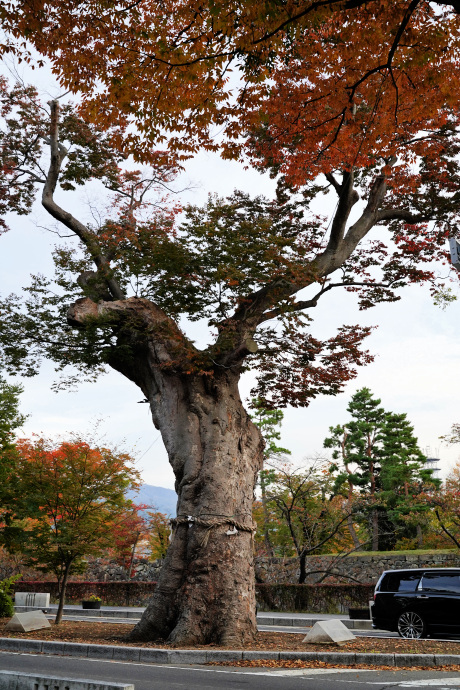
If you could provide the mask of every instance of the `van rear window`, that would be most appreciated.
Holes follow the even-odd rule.
[[[379,588],[379,592],[407,592],[416,590],[420,580],[420,573],[399,573],[396,572],[392,573],[388,573],[384,578]]]
[[[423,576],[421,586],[423,590],[438,592],[443,592],[456,594],[460,594],[460,578],[459,574],[426,573]]]

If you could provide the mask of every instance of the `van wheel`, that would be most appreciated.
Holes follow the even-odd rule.
[[[402,638],[411,639],[419,639],[425,637],[426,633],[426,625],[424,621],[418,613],[411,611],[406,611],[400,615],[398,621],[398,633]]]

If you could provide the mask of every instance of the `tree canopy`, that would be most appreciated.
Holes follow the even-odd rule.
[[[22,386],[17,384],[10,384],[0,376],[0,520],[5,509],[2,498],[4,492],[6,487],[6,481],[9,473],[14,464],[16,455],[15,448],[15,432],[25,421],[28,416],[21,414],[19,407],[19,397],[23,390]]]
[[[188,207],[181,223],[177,218],[177,209],[146,197],[147,193],[169,180],[174,171],[164,162],[146,173],[122,171],[120,157],[111,146],[112,131],[104,133],[81,119],[70,105],[60,109],[56,101],[49,116],[32,88],[17,86],[10,90],[3,81],[4,118],[2,159],[5,172],[2,189],[6,207],[21,214],[29,212],[35,195],[42,187],[42,202],[48,212],[80,239],[81,254],[72,247],[59,247],[55,253],[56,277],[34,276],[23,309],[20,297],[10,296],[1,302],[0,340],[3,347],[3,365],[13,373],[34,374],[43,355],[57,362],[59,368],[72,364],[91,376],[107,363],[116,368],[132,359],[134,342],[126,326],[138,328],[135,307],[154,303],[159,324],[154,328],[170,351],[161,366],[211,376],[215,369],[238,365],[249,354],[260,373],[260,391],[266,400],[303,405],[320,393],[336,393],[355,372],[355,367],[371,360],[359,345],[371,329],[345,325],[331,338],[322,342],[305,329],[310,320],[300,313],[331,288],[321,280],[318,295],[312,300],[295,303],[293,294],[316,279],[318,255],[327,253],[322,222],[308,212],[308,203],[317,189],[307,190],[299,196],[281,186],[276,199],[252,198],[240,191],[225,200],[211,197],[204,208]],[[113,195],[114,203],[98,226],[81,223],[53,200],[56,185],[70,192],[90,179],[100,180]],[[185,316],[192,321],[205,318],[216,335],[207,349],[199,351],[173,321]],[[77,311],[104,302],[106,307],[92,314],[86,312],[84,328]],[[45,173],[46,149],[50,150],[50,168]],[[50,125],[53,129],[51,138],[45,134]],[[257,346],[252,340],[257,329]]]
[[[72,248],[59,247],[55,256],[57,272],[56,279],[35,275],[23,310],[16,296],[3,299],[0,334],[5,366],[12,373],[34,374],[43,355],[57,362],[60,368],[70,363],[95,374],[106,363],[118,368],[132,356],[133,341],[125,327],[133,322],[135,309],[154,302],[161,325],[155,326],[169,353],[161,365],[210,375],[218,368],[240,365],[245,358],[260,375],[255,393],[269,405],[303,405],[320,393],[336,394],[355,373],[355,366],[370,361],[370,355],[360,350],[360,343],[371,329],[345,325],[329,340],[319,341],[311,332],[305,311],[316,307],[322,295],[339,286],[358,294],[362,308],[399,298],[398,289],[411,282],[428,282],[437,290],[433,259],[445,260],[445,238],[456,231],[460,179],[456,129],[448,125],[431,134],[412,169],[378,157],[366,168],[330,173],[295,190],[281,178],[275,200],[236,192],[227,199],[211,197],[203,208],[189,206],[181,220],[178,208],[160,197],[149,199],[149,192],[161,190],[175,175],[175,168],[157,151],[155,167],[134,172],[123,167],[126,157],[116,149],[119,125],[103,131],[80,116],[74,106],[52,101],[49,113],[33,87],[11,86],[3,79],[0,94],[3,116],[1,157],[4,173],[0,189],[3,209],[26,215],[41,187],[44,208],[80,240],[81,255]],[[98,224],[85,224],[64,210],[53,197],[57,186],[69,192],[91,180],[100,180],[113,196],[113,204]],[[215,336],[206,350],[198,350],[173,321],[184,316],[191,320],[206,319]],[[331,189],[337,196],[337,205],[330,219],[317,216],[309,208],[316,197]],[[390,228],[388,242],[382,238],[366,239],[372,229],[384,223]],[[361,195],[357,220],[348,220]],[[409,184],[399,187],[397,180],[410,174]],[[306,299],[296,294],[309,287]],[[66,308],[73,305],[66,324]]]
[[[115,542],[115,534],[119,525],[126,518],[126,511],[132,503],[125,498],[126,490],[137,487],[140,481],[139,474],[132,466],[132,460],[128,455],[102,447],[92,447],[82,439],[74,438],[69,441],[58,443],[42,438],[18,441],[17,461],[7,477],[8,487],[4,501],[11,517],[0,533],[0,537],[9,549],[18,550],[26,555],[31,566],[56,575],[60,584],[60,599],[56,622],[60,622],[64,603],[66,582],[71,569],[81,566],[84,556],[101,554]]]
[[[457,2],[429,2],[425,0],[298,0],[257,2],[250,0],[213,0],[197,3],[192,0],[143,0],[139,2],[96,0],[72,3],[44,0],[0,3],[1,20],[11,39],[5,41],[5,49],[25,54],[27,41],[51,62],[66,89],[83,94],[87,114],[101,125],[129,120],[137,125],[138,132],[130,130],[118,139],[139,158],[149,159],[152,143],[168,139],[171,149],[187,156],[201,146],[218,149],[223,142],[226,155],[238,155],[247,134],[270,117],[278,139],[284,146],[285,165],[296,179],[318,174],[317,163],[335,168],[338,155],[361,163],[371,158],[376,145],[391,155],[400,136],[407,139],[432,128],[441,108],[445,115],[458,104],[459,88],[457,56],[460,24]],[[215,136],[215,126],[225,128],[224,141]]]

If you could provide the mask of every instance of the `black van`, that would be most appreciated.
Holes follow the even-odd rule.
[[[372,627],[397,632],[404,638],[421,638],[429,634],[460,634],[460,568],[431,568],[427,569],[394,570],[386,571],[381,575],[374,592],[374,602],[372,607]]]

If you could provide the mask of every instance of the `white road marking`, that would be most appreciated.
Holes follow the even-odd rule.
[[[380,669],[375,669],[343,668],[315,668],[293,669],[284,669],[280,668],[279,670],[266,671],[260,672],[256,671],[251,673],[251,675],[275,676],[313,676],[329,674],[351,673],[368,672],[378,672]]]
[[[460,678],[451,678],[421,679],[410,681],[405,680],[399,681],[381,681],[377,682],[373,681],[365,681],[355,680],[351,681],[347,680],[340,681],[343,683],[349,683],[369,685],[388,686],[392,688],[416,688],[420,687],[423,688],[427,686],[435,686],[442,690],[449,690],[453,687],[460,687]]]
[[[460,678],[458,675],[457,677],[447,678],[438,678],[418,680],[407,681],[403,681],[396,687],[407,688],[424,687],[428,686],[433,687],[435,686],[440,688],[443,687],[460,687]]]

